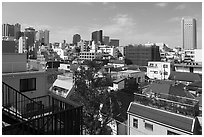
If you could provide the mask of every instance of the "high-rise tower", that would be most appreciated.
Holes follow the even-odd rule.
[[[182,39],[182,43],[183,49],[197,49],[197,36],[196,23],[196,19],[188,17],[186,18],[182,18],[181,23]]]

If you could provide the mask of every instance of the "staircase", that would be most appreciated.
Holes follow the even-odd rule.
[[[52,134],[58,135],[65,134],[63,135],[72,134],[82,134],[82,106],[78,107],[72,106],[64,102],[54,98],[48,95],[35,98],[31,99],[26,96],[20,92],[3,82],[2,83],[2,124],[3,122],[2,131],[2,135],[49,135],[47,134],[54,135]]]

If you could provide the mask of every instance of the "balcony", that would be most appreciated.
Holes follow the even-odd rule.
[[[152,95],[145,94],[147,95],[143,94],[134,93],[134,101],[141,104],[155,108],[161,109],[164,110],[175,113],[180,114],[191,117],[194,117],[200,115],[199,112],[199,102],[196,100],[183,97],[176,96],[164,94],[150,94]]]
[[[14,89],[8,85],[2,82],[2,102],[3,100],[2,107],[2,122],[6,123],[2,125],[2,134],[5,135],[43,135],[66,135],[70,134],[77,135],[82,134],[82,106],[74,106],[52,97],[48,95],[34,98],[29,98],[24,95],[20,92]]]

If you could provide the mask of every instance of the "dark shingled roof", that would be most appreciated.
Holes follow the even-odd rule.
[[[202,75],[200,74],[195,73],[183,72],[177,72],[173,71],[173,73],[172,71],[169,77],[170,80],[174,80],[185,81],[189,82],[202,81]]]
[[[145,93],[151,92],[156,93],[169,94],[171,95],[185,97],[190,98],[194,98],[189,92],[189,91],[184,90],[185,85],[180,83],[181,84],[176,84],[176,86],[174,81],[156,81],[150,85],[144,92]]]
[[[144,119],[147,118],[147,119],[155,121],[161,123],[177,128],[187,131],[192,133],[194,131],[190,131],[192,130],[192,125],[194,124],[198,124],[193,122],[194,118],[186,117],[183,116],[178,114],[174,114],[167,111],[161,111],[161,110],[149,107],[133,102],[132,102],[129,107],[128,112],[132,113],[133,114],[137,115],[144,118]]]

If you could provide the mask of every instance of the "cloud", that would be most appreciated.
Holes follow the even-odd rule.
[[[97,30],[101,29],[105,31],[106,35],[118,36],[119,32],[120,34],[124,33],[128,33],[132,32],[132,28],[133,30],[136,24],[133,19],[126,14],[119,14],[117,15],[113,18],[110,20],[110,24],[102,26],[99,26],[95,24],[90,27],[89,30],[91,32],[95,31],[93,30]]]
[[[174,9],[178,10],[182,10],[186,8],[186,5],[182,4],[179,5]]]
[[[181,17],[173,17],[169,19],[168,18],[167,22],[176,22],[181,21]]]
[[[165,7],[169,4],[165,2],[161,2],[163,3],[156,3],[155,5],[159,7]]]

